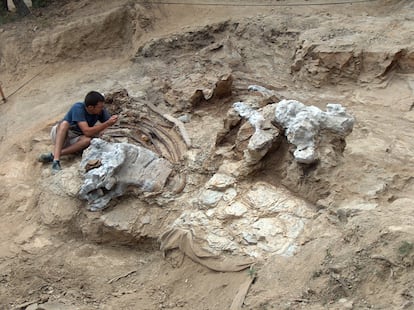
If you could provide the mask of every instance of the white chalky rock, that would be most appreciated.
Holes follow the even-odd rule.
[[[245,193],[245,200],[263,216],[286,213],[293,214],[298,217],[305,217],[309,216],[309,206],[303,203],[303,201],[295,196],[291,195],[289,191],[282,187],[275,187],[270,189],[268,184],[260,182],[260,183],[254,185],[250,190]]]
[[[218,198],[223,192],[204,190],[204,194],[209,193],[210,197],[218,199],[207,199],[203,200],[207,205],[199,206],[198,210],[187,210],[173,223],[172,228],[192,231],[197,240],[204,244],[204,249],[212,253],[224,251],[254,257],[263,257],[274,254],[286,256],[292,255],[297,247],[297,240],[304,228],[305,222],[314,215],[310,205],[305,201],[293,195],[286,189],[274,186],[264,181],[248,185],[248,189],[242,190],[245,184],[238,184],[238,195],[227,201]],[[226,191],[232,190],[231,186]]]
[[[270,90],[262,86],[256,85],[251,85],[247,87],[249,91],[253,91],[258,92],[265,96],[271,96],[275,94]]]
[[[345,138],[352,130],[354,123],[354,118],[346,112],[346,110],[339,104],[328,104],[325,112],[314,106],[307,106],[295,100],[282,100],[276,105],[275,116],[275,121],[281,125],[285,130],[286,136],[289,142],[296,146],[294,153],[294,157],[299,163],[310,164],[318,159],[316,148],[317,137],[323,129]]]
[[[259,162],[268,151],[270,149],[278,134],[278,131],[273,128],[264,128],[265,122],[265,118],[262,111],[257,110],[253,108],[248,104],[244,102],[235,102],[233,105],[233,109],[242,117],[248,120],[251,125],[255,128],[255,131],[249,140],[247,148],[244,152],[245,165],[253,165]]]
[[[217,190],[221,191],[224,190],[235,183],[236,179],[234,177],[224,174],[220,173],[216,173],[207,183],[206,186],[207,189]]]
[[[118,197],[123,195],[129,187],[134,187],[144,192],[158,192],[164,187],[165,183],[172,170],[171,165],[167,160],[160,158],[153,152],[147,149],[132,144],[124,143],[110,143],[100,139],[93,139],[89,148],[84,151],[81,163],[81,168],[85,168],[88,162],[99,160],[101,165],[86,172],[84,176],[84,182],[81,187],[79,193],[79,197],[88,201],[88,210],[95,211],[104,209],[108,204],[112,198]]]
[[[233,109],[242,117],[248,119],[248,120],[252,125],[255,129],[257,132],[261,129],[264,122],[264,118],[262,114],[247,104],[243,102],[235,102],[233,105]]]
[[[232,187],[229,188],[228,187],[224,193],[223,198],[222,196],[223,201],[227,202],[231,201],[236,197],[238,193],[236,189]]]
[[[224,210],[227,215],[235,217],[240,217],[246,213],[247,212],[247,208],[246,205],[241,202],[235,201],[237,202],[235,202],[229,206]]]
[[[257,236],[254,234],[246,232],[242,232],[242,236],[245,241],[249,244],[257,244],[258,240],[257,241]]]
[[[202,192],[199,198],[200,208],[204,209],[207,208],[214,207],[220,201],[223,196],[223,192],[211,190],[206,190]]]

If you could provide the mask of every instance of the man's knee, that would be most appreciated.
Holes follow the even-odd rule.
[[[81,136],[78,142],[85,148],[89,146],[91,141],[91,138],[90,137],[82,136]]]
[[[56,140],[57,140],[59,136],[62,141],[63,138],[63,145],[65,145],[67,144],[66,140],[70,125],[67,121],[61,121],[52,127],[50,134],[51,139],[53,144],[56,144]]]
[[[57,132],[62,132],[67,133],[67,131],[68,131],[70,127],[70,123],[65,120],[64,120],[59,123],[57,128]]]

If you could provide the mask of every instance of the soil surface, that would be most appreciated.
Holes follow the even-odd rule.
[[[185,1],[181,4],[163,4],[144,1],[53,1],[48,7],[32,10],[32,16],[0,25],[0,80],[8,101],[0,104],[0,233],[0,309],[230,309],[243,283],[255,277],[246,294],[242,295],[243,309],[414,309],[414,67],[414,6],[411,0],[343,1],[308,1],[272,0],[259,2],[245,1]],[[355,118],[355,124],[339,160],[305,172],[299,182],[291,175],[293,167],[282,163],[277,151],[264,158],[262,167],[242,182],[266,181],[274,186],[284,186],[314,207],[298,241],[298,249],[294,255],[270,255],[257,261],[251,269],[235,272],[215,272],[176,251],[164,257],[154,229],[140,234],[138,238],[96,224],[107,212],[88,212],[78,198],[48,192],[51,168],[36,161],[38,154],[52,149],[48,131],[73,103],[82,100],[88,91],[97,90],[106,94],[125,88],[131,97],[151,102],[173,115],[190,114],[193,118],[186,126],[197,148],[208,142],[209,132],[221,123],[232,102],[243,100],[251,83],[271,89],[278,99],[294,99],[324,109],[327,103],[341,103]],[[228,100],[191,104],[189,99],[198,89],[211,90],[216,80],[230,73],[233,79],[233,96]],[[119,201],[119,207],[140,206],[136,197],[128,196]],[[64,169],[78,165],[79,157],[73,156],[61,162]],[[175,208],[165,223],[177,217],[180,212]]]

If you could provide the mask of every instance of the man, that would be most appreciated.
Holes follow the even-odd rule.
[[[61,170],[60,161],[61,156],[75,153],[83,150],[89,146],[92,138],[100,134],[102,131],[116,123],[118,119],[117,115],[110,116],[108,112],[104,107],[105,98],[100,92],[92,91],[86,95],[84,102],[78,102],[73,105],[61,121],[52,128],[51,133],[51,138],[54,145],[54,152],[39,155],[39,161],[46,163],[52,162],[52,171],[55,172]],[[95,124],[99,121],[99,124]]]

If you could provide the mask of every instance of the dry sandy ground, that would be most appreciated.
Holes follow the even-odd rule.
[[[414,242],[413,121],[414,79],[413,48],[414,10],[411,1],[375,1],[357,4],[310,6],[311,0],[302,6],[280,6],[294,1],[265,1],[278,6],[227,6],[147,5],[139,9],[130,1],[79,1],[65,1],[36,13],[35,17],[0,27],[0,75],[6,95],[23,86],[4,104],[0,104],[0,172],[2,183],[0,190],[0,309],[40,309],[39,304],[46,309],[229,309],[240,285],[249,276],[247,272],[227,273],[213,272],[176,253],[166,259],[159,252],[156,240],[142,240],[134,244],[120,244],[115,237],[105,242],[97,242],[78,231],[45,225],[39,210],[40,181],[49,170],[35,161],[37,154],[51,148],[47,135],[50,124],[59,119],[73,102],[81,100],[87,91],[95,89],[105,92],[126,87],[131,94],[137,95],[150,85],[159,85],[153,80],[169,78],[172,82],[189,73],[186,67],[176,68],[178,75],[172,75],[173,61],[180,55],[170,55],[160,47],[160,58],[170,60],[169,67],[143,66],[144,58],[136,57],[137,50],[150,39],[163,37],[170,38],[198,27],[229,20],[233,23],[249,18],[248,25],[259,25],[255,33],[249,32],[236,49],[248,60],[248,66],[233,65],[239,85],[247,85],[247,80],[255,80],[278,89],[281,96],[320,106],[331,101],[342,103],[357,120],[353,132],[348,138],[343,160],[321,186],[299,188],[295,191],[319,206],[312,224],[305,230],[300,251],[292,257],[273,257],[254,266],[258,277],[246,296],[244,309],[414,309]],[[296,72],[290,73],[295,51],[302,48],[296,33],[304,34],[319,46],[319,55],[333,55],[337,46],[349,46],[349,51],[370,50],[374,60],[361,67],[353,60],[341,64],[341,55],[335,56],[327,78],[323,70],[312,71],[313,62]],[[265,26],[272,20],[282,34],[281,45],[272,49],[261,44],[259,34],[268,32]],[[133,12],[123,26],[117,14],[118,6]],[[112,10],[114,18],[102,23],[100,15]],[[412,56],[397,58],[399,49]],[[334,194],[317,197],[321,192]],[[241,5],[249,1],[232,1]],[[81,209],[81,202],[73,201]]]

